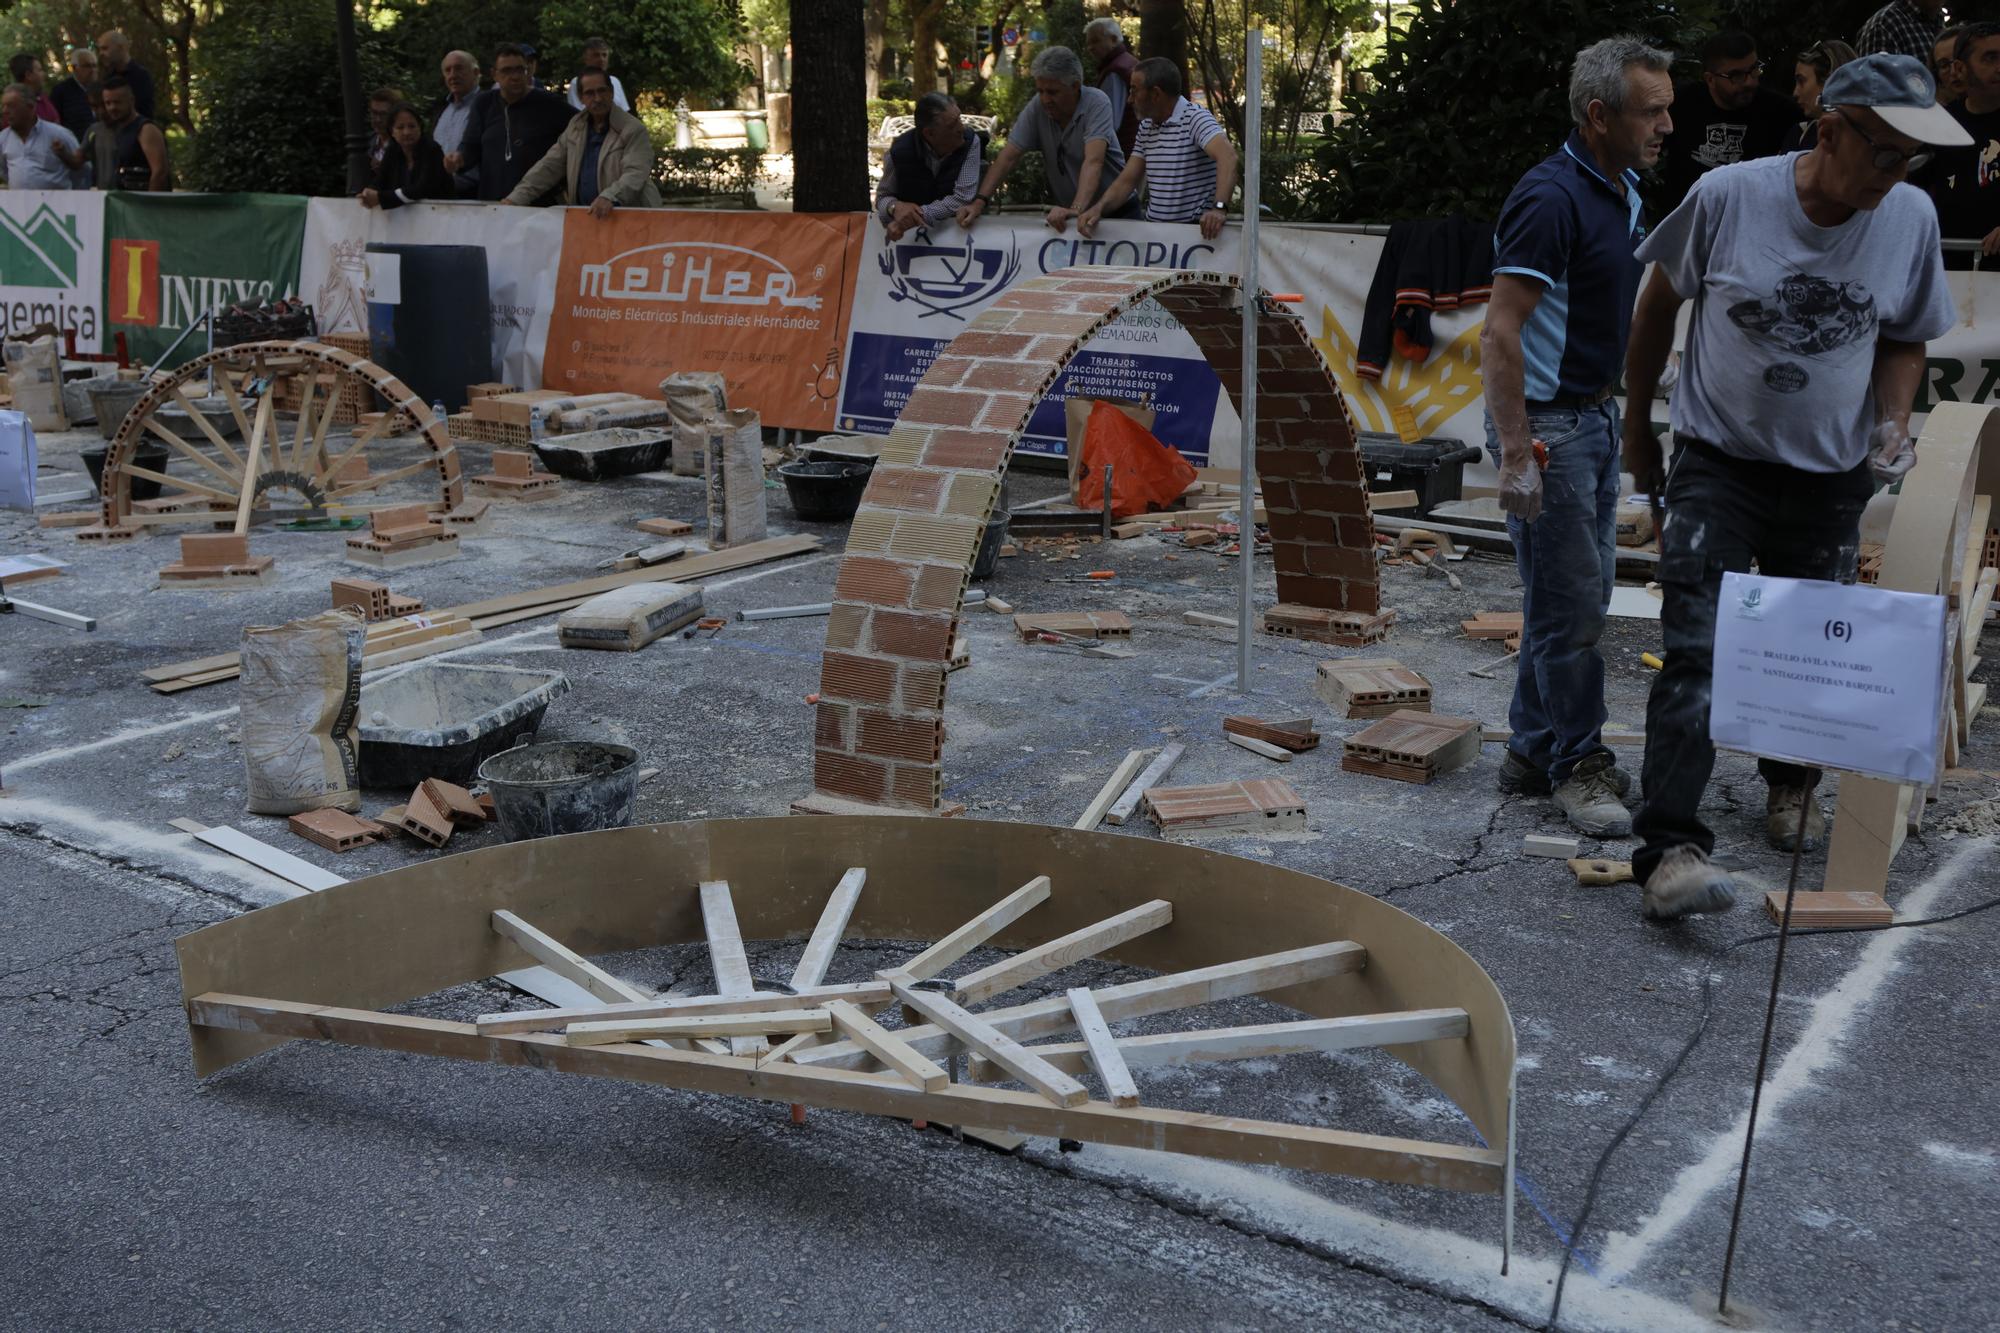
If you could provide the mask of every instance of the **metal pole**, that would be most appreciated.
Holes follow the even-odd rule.
[[[368,152],[368,128],[361,86],[354,23],[353,0],[334,0],[338,60],[342,92],[346,153],[346,194],[352,197],[368,186],[372,173]]]
[[[1260,310],[1258,261],[1261,106],[1262,25],[1253,19],[1246,33],[1242,258],[1242,386],[1239,406],[1242,430],[1239,457],[1239,555],[1241,580],[1239,593],[1237,691],[1245,696],[1251,692],[1251,678],[1254,560],[1256,550],[1254,464],[1257,417],[1258,318]]]

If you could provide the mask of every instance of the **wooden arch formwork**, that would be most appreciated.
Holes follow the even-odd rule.
[[[814,739],[814,792],[794,808],[824,814],[882,808],[928,814],[940,809],[944,682],[969,573],[1010,457],[1034,410],[1072,356],[1100,329],[1143,300],[1153,299],[1193,337],[1233,404],[1240,404],[1246,370],[1240,341],[1243,292],[1237,277],[1220,273],[1092,266],[1066,269],[1017,285],[969,324],[932,362],[884,441],[840,564],[825,646]],[[1332,373],[1295,313],[1258,294],[1256,470],[1262,480],[1280,599],[1294,622],[1373,617],[1379,609],[1374,536],[1354,423]]]
[[[628,828],[498,846],[384,873],[261,909],[185,936],[176,943],[197,1074],[206,1076],[293,1038],[602,1077],[968,1127],[1169,1151],[1444,1189],[1502,1194],[1503,1245],[1512,1245],[1515,1035],[1506,1003],[1487,974],[1451,940],[1388,903],[1304,873],[1193,847],[1042,826],[879,816],[695,821]],[[1424,1075],[1467,1116],[1478,1143],[1438,1143],[1145,1105],[1139,1091],[1145,1067],[1377,1047]],[[446,1020],[381,1012],[436,991],[539,964],[585,989],[592,1004]],[[706,941],[717,988],[708,996],[658,996],[616,976],[590,956]],[[1114,1037],[1107,1024],[1257,995],[1305,1015],[1296,1021],[1219,1028],[1175,1018],[1176,1032]],[[904,963],[854,981],[828,982],[842,937],[937,941]],[[1160,974],[1133,982],[1010,1001],[1009,993],[1093,957]],[[787,979],[752,977],[744,939],[805,940]],[[1016,952],[969,972],[960,960],[980,945]],[[1025,1091],[956,1080],[961,1053],[973,1079],[1020,1084]]]
[[[238,533],[246,530],[262,498],[288,492],[304,502],[299,513],[318,513],[328,504],[346,505],[406,479],[434,477],[438,491],[428,507],[439,512],[456,509],[465,499],[457,453],[444,424],[400,379],[357,353],[311,340],[275,340],[241,344],[210,352],[150,379],[146,393],[133,404],[108,447],[103,475],[100,522],[78,535],[102,538],[132,537],[155,525],[193,525],[197,530],[234,514]],[[349,466],[367,461],[371,447],[396,431],[398,422],[413,426],[426,451],[419,458],[355,476]],[[364,403],[379,394],[387,409],[343,439],[327,442],[338,403],[359,396]],[[188,385],[211,381],[234,423],[234,441],[190,401]],[[130,488],[134,478],[160,483],[164,501],[195,501],[201,507],[135,511]],[[138,446],[150,438],[164,444],[180,472],[170,476],[137,463]],[[301,386],[297,411],[279,408],[274,385],[288,376]],[[161,408],[181,409],[174,426],[161,418]]]

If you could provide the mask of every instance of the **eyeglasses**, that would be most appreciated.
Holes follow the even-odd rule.
[[[1872,157],[1873,165],[1880,171],[1891,171],[1899,169],[1919,170],[1930,162],[1936,153],[1927,145],[1909,151],[1878,143],[1843,109],[1833,108],[1873,152]]]
[[[1727,83],[1736,84],[1742,83],[1765,72],[1767,64],[1761,61],[1751,66],[1735,72],[1710,71],[1710,75]]]

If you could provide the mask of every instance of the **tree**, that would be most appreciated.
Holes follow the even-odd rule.
[[[795,62],[793,79],[794,207],[799,212],[865,211],[869,207],[868,132],[864,69],[866,52],[863,0],[791,0],[791,31],[794,51],[808,54]]]
[[[919,97],[938,89],[938,30],[945,8],[945,0],[909,0],[912,31],[912,84],[914,96]]]
[[[1332,109],[1335,59],[1347,34],[1374,26],[1372,0],[1197,0],[1188,24],[1201,87],[1206,91],[1208,109],[1223,121],[1237,144],[1244,143],[1245,45],[1248,18],[1253,14],[1264,22],[1263,104],[1277,113],[1264,124],[1264,143],[1295,147],[1302,113]]]
[[[724,0],[625,0],[614,6],[594,0],[550,0],[540,7],[540,56],[543,81],[563,84],[582,65],[581,48],[587,38],[602,35],[612,44],[624,84],[633,92],[659,92],[671,100],[684,96],[699,100],[730,101],[755,76],[734,54],[744,29],[737,6]]]
[[[884,78],[893,76],[893,65],[888,59],[891,54],[886,42],[890,0],[867,0],[864,18],[865,46],[865,87],[867,100],[873,101],[881,96],[880,86]]]
[[[1139,53],[1143,58],[1167,58],[1180,69],[1189,86],[1188,22],[1185,0],[1139,0],[1138,6],[1140,38]]]

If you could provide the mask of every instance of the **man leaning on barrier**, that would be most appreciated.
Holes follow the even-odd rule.
[[[1735,902],[1731,878],[1708,861],[1715,839],[1698,814],[1715,756],[1708,730],[1716,618],[1722,574],[1757,566],[1767,576],[1852,582],[1857,571],[1860,517],[1876,486],[1899,479],[1915,462],[1907,421],[1925,363],[1925,343],[1951,330],[1957,319],[1941,263],[1937,217],[1930,199],[1904,179],[1939,147],[1968,143],[1964,129],[1935,102],[1932,74],[1912,56],[1875,54],[1834,69],[1820,95],[1819,137],[1813,151],[1720,167],[1700,178],[1684,203],[1640,247],[1639,258],[1657,265],[1636,307],[1626,368],[1625,462],[1642,490],[1665,493],[1667,516],[1658,547],[1665,663],[1649,698],[1635,874],[1644,886],[1643,913],[1654,920],[1724,910]],[[1763,759],[1758,766],[1769,787],[1765,833],[1782,850],[1816,845],[1825,826],[1814,796],[1819,771]],[[1695,301],[1671,412],[1676,454],[1669,478],[1648,411],[1672,342],[1679,306]]]
[[[503,201],[512,205],[531,205],[560,186],[562,204],[588,208],[594,218],[607,218],[616,207],[659,207],[662,199],[652,176],[655,156],[648,132],[636,117],[615,107],[609,73],[600,68],[585,68],[573,82],[584,105],[540,161],[532,166]]]
[[[892,242],[919,228],[937,226],[952,219],[958,210],[974,202],[983,158],[979,134],[965,127],[957,103],[944,93],[929,92],[915,102],[914,128],[898,136],[884,153],[884,169],[875,200],[875,210]]]
[[[1007,141],[981,181],[974,199],[957,211],[959,225],[969,229],[990,206],[994,194],[1027,150],[1042,152],[1049,190],[1058,203],[1045,215],[1048,225],[1062,233],[1071,219],[1093,206],[1126,163],[1118,143],[1109,100],[1099,89],[1084,87],[1082,63],[1068,47],[1050,46],[1038,54],[1030,67],[1038,95],[1022,108],[1008,134]],[[1136,200],[1113,216],[1136,216]]]

